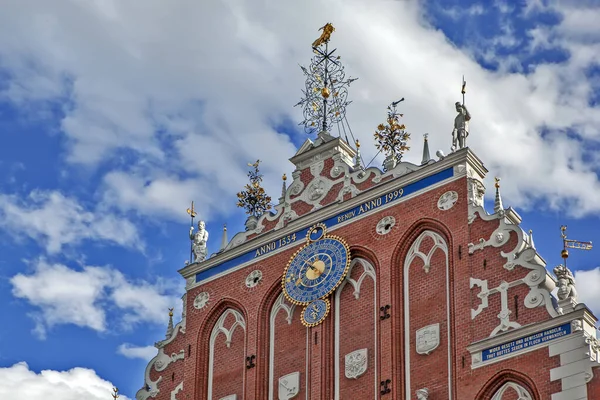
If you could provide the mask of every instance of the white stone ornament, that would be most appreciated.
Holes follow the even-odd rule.
[[[426,326],[416,331],[416,352],[419,354],[423,354],[428,355],[439,346],[440,342],[440,330],[439,323]]]
[[[294,398],[299,392],[300,376],[300,372],[297,371],[286,375],[279,378],[278,395],[278,400],[285,400]]]
[[[233,395],[228,395],[219,399],[220,400],[237,400],[237,394],[231,394]]]
[[[208,292],[201,292],[195,297],[194,302],[193,304],[195,309],[201,309],[207,306],[210,296]]]
[[[437,207],[442,211],[446,211],[452,208],[456,203],[458,199],[458,193],[455,191],[448,191],[441,195],[437,203]]]
[[[345,374],[346,378],[351,379],[356,379],[365,373],[367,369],[368,365],[368,348],[364,348],[352,352],[345,355]]]
[[[396,222],[395,218],[392,216],[387,216],[385,217],[379,221],[376,227],[376,232],[380,235],[384,235],[389,233],[394,226]]]
[[[247,276],[245,280],[245,284],[247,288],[253,288],[257,286],[262,280],[262,272],[259,270],[254,270]]]

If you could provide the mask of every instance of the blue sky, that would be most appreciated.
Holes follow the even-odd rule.
[[[5,326],[0,331],[0,397],[11,400],[66,399],[109,399],[113,383],[130,399],[142,385],[145,365],[153,354],[152,343],[164,337],[170,305],[180,314],[184,282],[176,272],[189,257],[187,206],[193,200],[210,233],[209,250],[218,251],[223,223],[227,223],[230,238],[242,228],[245,215],[235,207],[235,194],[246,183],[247,162],[261,158],[267,191],[278,199],[282,173],[292,174],[288,160],[307,135],[296,125],[303,117],[294,106],[300,98],[304,80],[297,63],[308,64],[317,29],[329,20],[337,29],[332,38],[349,75],[360,79],[351,85],[347,117],[367,161],[375,155],[371,132],[385,117],[385,106],[403,96],[402,111],[414,147],[405,160],[420,162],[422,135],[427,132],[433,150],[449,151],[451,128],[463,73],[468,81],[466,102],[473,117],[469,145],[489,168],[486,201],[493,200],[493,176],[501,176],[504,205],[516,208],[523,218],[523,229],[533,229],[536,247],[551,267],[560,263],[560,225],[567,224],[570,238],[600,242],[600,28],[600,9],[589,1],[572,1],[568,5],[538,0],[393,2],[364,0],[288,2],[225,0],[213,2],[181,1],[174,7],[158,0],[141,3],[7,0],[0,15],[0,291]],[[600,315],[600,263],[597,251],[572,251],[569,265],[576,273],[581,299]]]

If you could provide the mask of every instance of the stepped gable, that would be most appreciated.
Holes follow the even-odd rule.
[[[292,174],[293,179],[280,203],[274,207],[274,212],[264,214],[258,221],[256,228],[239,233],[233,237],[226,250],[231,249],[262,234],[285,227],[290,222],[302,216],[332,204],[338,204],[353,198],[360,193],[393,179],[418,170],[429,164],[434,163],[432,159],[428,164],[420,166],[407,162],[400,162],[392,170],[385,172],[376,167],[370,167],[365,170],[357,165],[355,158],[358,152],[345,141],[339,137],[335,138],[322,131],[314,142],[308,138],[297,152],[290,160],[296,168]]]

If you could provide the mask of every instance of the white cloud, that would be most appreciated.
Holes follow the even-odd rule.
[[[0,368],[0,397],[4,400],[41,400],[50,399],[71,400],[103,400],[110,399],[113,392],[113,384],[99,377],[94,370],[83,368],[74,368],[67,371],[42,370],[39,374],[31,370],[25,362],[21,362],[8,367]],[[126,395],[120,395],[119,400],[130,400]]]
[[[157,355],[157,348],[153,346],[149,346],[139,347],[128,343],[124,343],[119,346],[117,352],[122,355],[128,358],[139,358],[144,360],[149,361]]]
[[[200,2],[189,0],[174,8],[160,0],[148,0],[144,4],[116,2],[37,4],[34,13],[27,2],[12,2],[0,17],[0,61],[13,80],[2,96],[18,104],[28,101],[61,101],[69,95],[61,128],[69,144],[69,162],[96,165],[120,148],[137,155],[134,166],[120,167],[107,174],[99,191],[104,207],[183,219],[182,208],[195,196],[200,214],[228,213],[235,205],[234,193],[244,184],[246,161],[264,159],[265,182],[273,198],[278,198],[281,173],[292,170],[286,160],[295,152],[290,140],[272,127],[287,118],[299,122],[302,112],[292,107],[300,98],[304,80],[296,63],[306,64],[311,56],[310,46],[321,23],[332,21],[337,29],[331,41],[346,64],[347,74],[361,78],[350,89],[348,118],[355,134],[362,140],[364,158],[369,160],[376,152],[369,144],[374,127],[385,117],[385,106],[402,95],[407,99],[402,108],[408,130],[413,133],[413,150],[406,158],[410,161],[420,161],[420,134],[430,132],[430,146],[448,151],[455,102],[460,96],[460,77],[466,75],[468,83],[467,103],[473,116],[469,145],[503,181],[505,202],[524,207],[537,200],[577,215],[600,214],[600,184],[595,170],[600,166],[582,161],[589,141],[600,141],[600,109],[587,104],[591,83],[585,75],[586,68],[599,60],[600,51],[575,34],[567,17],[548,35],[541,30],[531,33],[537,44],[566,45],[572,56],[567,62],[540,64],[527,73],[507,73],[520,60],[508,57],[499,73],[485,70],[464,50],[458,49],[438,30],[431,28],[420,2],[348,1],[280,3],[257,1]],[[508,46],[515,45],[510,27],[496,41]],[[541,1],[528,1],[529,12],[546,7]],[[556,5],[556,11],[565,15],[571,9]],[[65,82],[62,87],[45,84],[43,78],[51,82]],[[507,2],[496,2],[497,8],[504,13]],[[582,137],[566,136],[570,128]]]
[[[596,316],[600,315],[600,267],[595,268],[595,269],[583,271],[584,270],[574,271],[574,275],[576,282],[576,289],[578,293],[578,300],[586,304]]]
[[[167,324],[167,309],[172,306],[181,311],[181,302],[177,296],[177,285],[161,281],[152,284],[143,281],[133,282],[128,281],[123,274],[109,267],[86,266],[77,270],[61,264],[53,264],[41,259],[34,262],[34,271],[30,274],[18,274],[10,279],[13,288],[12,292],[15,297],[27,300],[37,310],[30,314],[36,324],[33,333],[41,339],[45,338],[47,330],[59,324],[72,324],[101,332],[117,327],[108,325],[107,310],[118,309],[117,323],[119,328],[130,329],[136,324],[145,322],[150,323]]]
[[[65,245],[75,245],[87,240],[110,242],[123,246],[142,249],[143,245],[138,237],[136,227],[129,221],[108,213],[95,213],[85,209],[76,199],[67,197],[57,191],[44,191],[34,190],[26,198],[20,199],[15,195],[0,194],[0,227],[13,234],[28,236],[46,249],[47,253],[54,254],[60,252]]]

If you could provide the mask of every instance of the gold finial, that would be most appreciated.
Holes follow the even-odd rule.
[[[193,218],[195,218],[197,214],[194,208],[194,203],[192,200],[191,205],[191,207],[186,210],[189,215]]]
[[[330,39],[331,34],[335,31],[335,29],[331,23],[326,23],[324,26],[318,29],[323,31],[320,37],[313,42],[312,47],[315,48],[321,45],[322,44],[327,43]]]
[[[237,206],[246,209],[246,213],[257,218],[272,208],[270,196],[266,195],[264,188],[260,187],[263,177],[259,170],[259,165],[261,161],[258,160],[254,163],[248,163],[248,165],[254,168],[248,172],[248,175],[250,182],[245,185],[244,190],[236,194],[238,198]]]
[[[494,178],[495,182],[495,188],[498,188],[496,189],[500,188],[500,183],[499,183],[501,179],[497,177]]]
[[[113,393],[111,394],[114,400],[115,398],[115,400],[120,397],[118,393],[118,388],[114,387],[113,388]]]
[[[325,87],[321,90],[321,94],[324,98],[328,99],[330,95],[330,91],[329,88]]]
[[[360,147],[360,143],[358,139],[356,139],[355,142],[355,144],[358,150]]]
[[[285,173],[282,175],[282,180],[285,181],[287,180],[287,177]]]
[[[174,308],[169,308],[169,316],[171,317],[173,316],[173,312]]]

